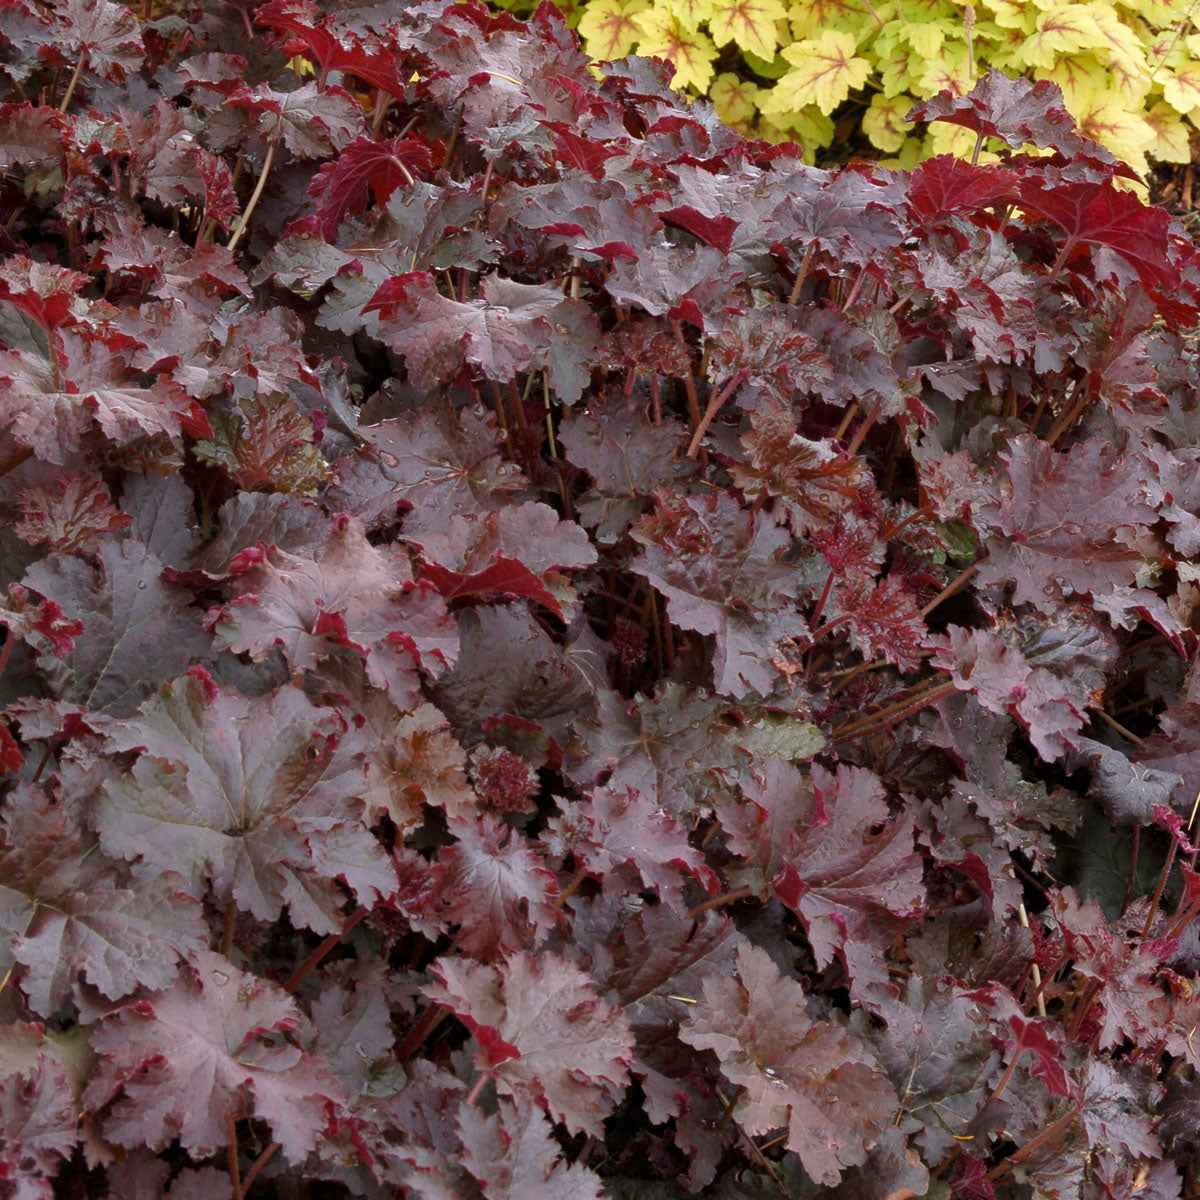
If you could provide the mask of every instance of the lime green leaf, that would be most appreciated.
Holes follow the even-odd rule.
[[[1188,65],[1166,77],[1163,84],[1163,97],[1179,113],[1188,114],[1200,104],[1200,61]]]
[[[709,31],[717,46],[724,46],[732,39],[741,50],[753,52],[763,58],[773,57],[778,43],[776,22],[786,18],[787,12],[780,0],[713,0],[713,13],[709,20]]]
[[[587,6],[577,29],[584,39],[586,53],[595,60],[605,62],[623,58],[629,54],[641,33],[634,21],[635,16],[649,7],[649,0],[593,0]]]
[[[930,96],[944,90],[960,93],[969,92],[973,85],[970,56],[965,43],[946,43],[937,57],[922,66],[915,80],[915,88],[924,96]]]
[[[904,143],[906,132],[914,126],[903,118],[915,103],[911,96],[901,95],[889,98],[877,93],[862,120],[862,129],[873,145],[890,154],[900,150]]]
[[[1022,56],[1028,66],[1051,69],[1060,55],[1098,48],[1103,40],[1094,20],[1090,7],[1082,4],[1066,4],[1039,15],[1035,32],[1025,43]]]
[[[663,58],[672,64],[675,72],[670,85],[675,88],[690,86],[701,92],[706,91],[714,73],[712,64],[717,52],[712,40],[701,32],[688,29],[674,14],[658,9],[638,13],[634,18],[641,32],[637,51],[644,56]]]
[[[855,55],[856,41],[853,35],[838,31],[826,31],[817,37],[787,47],[781,53],[795,68],[782,78],[767,96],[763,107],[765,112],[777,112],[801,108],[810,103],[816,104],[823,114],[828,115],[847,97],[851,89],[861,87],[869,76],[870,66],[868,61]]]
[[[860,34],[869,28],[878,29],[879,23],[888,19],[891,15],[890,5],[875,5],[873,14],[871,7],[862,0],[799,0],[790,7],[789,14],[793,35],[798,42],[832,30]]]
[[[711,19],[714,9],[713,0],[658,0],[657,7],[677,18],[681,25],[689,31],[697,30],[700,24]]]
[[[1100,143],[1143,175],[1148,171],[1147,151],[1154,141],[1154,131],[1140,114],[1129,111],[1110,95],[1080,115],[1080,127],[1082,132]]]
[[[746,64],[758,75],[764,78],[775,80],[779,79],[790,69],[788,63],[781,55],[777,55],[769,61],[747,50],[743,56]]]
[[[1188,128],[1172,107],[1168,103],[1158,102],[1145,115],[1146,122],[1153,131],[1154,139],[1147,152],[1155,159],[1165,162],[1186,163],[1191,162],[1190,139]]]
[[[732,73],[722,73],[716,77],[709,91],[709,96],[721,120],[733,127],[748,125],[752,121],[757,110],[760,90],[757,85],[742,80]]]

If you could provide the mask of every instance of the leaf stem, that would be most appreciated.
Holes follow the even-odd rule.
[[[440,1005],[435,1005],[428,1009],[419,1022],[411,1029],[395,1052],[397,1062],[404,1063],[417,1051],[424,1042],[450,1014],[450,1010]]]
[[[369,909],[364,906],[359,908],[344,921],[341,930],[328,935],[312,952],[294,972],[284,985],[284,990],[293,993],[306,976],[314,970],[369,913]]]
[[[1079,1110],[1074,1104],[1069,1110],[1020,1147],[1016,1151],[988,1173],[987,1179],[993,1182],[1008,1172],[1015,1165],[1027,1159],[1038,1149],[1067,1130],[1077,1117]]]
[[[800,291],[808,275],[815,252],[815,241],[808,246],[798,269],[788,296],[788,304],[795,304],[799,296]]]
[[[232,1200],[243,1200],[243,1193],[240,1177],[237,1125],[237,1116],[231,1111],[227,1117],[227,1162],[232,1194]]]
[[[1167,857],[1159,877],[1140,935],[1144,939],[1148,936],[1175,859],[1179,848],[1178,841],[1172,837]]]
[[[59,113],[65,113],[72,99],[87,58],[86,50],[81,52],[78,60],[70,79],[66,90],[58,109]]]
[[[968,584],[978,572],[981,562],[977,561],[966,568],[948,584],[926,605],[921,609],[920,616],[925,619],[942,603],[954,595]]]
[[[260,1153],[251,1166],[242,1183],[242,1196],[244,1197],[249,1194],[250,1189],[258,1175],[280,1149],[282,1144],[274,1140]]]
[[[681,322],[677,320],[672,323],[676,340],[688,357],[688,370],[684,382],[690,420],[693,430],[699,429],[702,421],[696,386],[691,364],[691,352],[683,335]]]
[[[745,379],[749,373],[748,369],[743,368],[732,377],[718,393],[711,397],[690,442],[686,452],[688,458],[696,458],[700,444],[720,409]]]
[[[884,726],[903,717],[908,716],[952,693],[956,685],[951,681],[933,685],[866,717],[848,723],[832,731],[831,740],[835,742],[858,736]]]
[[[1031,974],[1035,989],[1035,1001],[1039,1017],[1046,1018],[1047,1013],[1043,989],[1043,982],[1040,968],[1036,960],[1036,953],[1031,965]],[[1025,905],[1022,901],[1018,907],[1018,919],[1023,928],[1030,930],[1029,919]]]
[[[234,250],[248,227],[250,219],[262,195],[273,161],[279,138],[278,129],[270,140],[262,168],[250,198],[227,245],[230,251]]]
[[[689,910],[687,914],[688,918],[693,920],[711,910],[732,904],[755,895],[754,889],[747,885],[708,899]]]

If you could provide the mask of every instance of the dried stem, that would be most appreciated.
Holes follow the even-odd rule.
[[[87,57],[86,51],[82,51],[70,79],[66,90],[58,109],[59,113],[65,113],[72,99]]]
[[[279,137],[278,131],[270,140],[262,168],[250,198],[227,245],[230,251],[234,250],[248,227],[250,219],[262,195],[273,161]]]
[[[844,435],[860,409],[857,401],[854,401],[846,410],[841,421],[833,434],[833,441],[840,440]]]
[[[810,243],[798,269],[788,297],[788,304],[796,303],[801,289],[808,275],[815,252],[815,243]]]
[[[1035,957],[1031,965],[1031,973],[1035,988],[1035,998],[1038,1015],[1043,1018],[1047,1016],[1041,971]],[[1018,918],[1021,925],[1027,930],[1031,929],[1026,908],[1023,902],[1018,905]]]
[[[577,891],[587,877],[588,873],[587,869],[581,866],[576,871],[567,885],[552,903],[552,907],[561,908]]]
[[[1090,710],[1124,738],[1140,749],[1144,744],[1143,739],[1135,735],[1098,705],[1091,705]]]

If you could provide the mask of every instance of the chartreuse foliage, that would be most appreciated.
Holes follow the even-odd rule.
[[[799,140],[811,162],[859,129],[865,144],[890,163],[909,165],[939,153],[972,154],[973,139],[949,126],[918,129],[905,119],[914,104],[944,89],[963,92],[991,69],[1059,84],[1068,109],[1083,130],[1144,176],[1151,161],[1189,162],[1189,142],[1200,112],[1200,38],[1191,0],[805,0],[564,0],[564,7],[592,56],[602,62],[632,53],[665,57],[674,67],[672,86],[708,96],[725,122],[766,140]],[[529,12],[531,0],[495,0],[503,7]]]
[[[670,88],[670,68],[640,57],[598,73],[553,7],[526,24],[474,2],[199,4],[149,22],[110,0],[5,0],[0,23],[0,1200],[766,1200],[1180,1200],[1198,1195],[1200,716],[1200,255],[1182,229],[1120,185],[1133,172],[1074,126],[1055,85],[990,73],[968,94],[937,93],[916,116],[997,158],[817,169],[795,145],[748,139]],[[778,91],[835,100],[867,76],[855,33],[832,16],[789,50]],[[746,7],[695,9],[710,40],[772,52]],[[684,16],[648,9],[638,38],[681,39]]]

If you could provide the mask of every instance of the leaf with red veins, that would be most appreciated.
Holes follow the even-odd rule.
[[[945,634],[930,636],[925,645],[932,650],[931,664],[950,672],[951,680],[959,691],[970,692],[984,708],[993,713],[1014,715],[1022,722],[1039,754],[1045,761],[1053,761],[1062,756],[1087,719],[1086,710],[1092,699],[1088,675],[1072,670],[1070,660],[1063,663],[1064,673],[1034,665],[1038,658],[1031,659],[994,632],[949,626]]]
[[[143,155],[137,176],[138,188],[144,194],[170,207],[176,208],[202,204],[207,218],[228,229],[240,208],[230,169],[225,161],[196,142],[188,131],[182,130],[156,146],[152,156]]]
[[[368,740],[366,799],[372,818],[386,812],[402,834],[422,823],[424,803],[444,809],[450,818],[466,818],[477,812],[477,804],[466,776],[466,755],[453,734],[444,715],[433,704],[423,703],[407,714],[397,709],[384,693],[372,690],[355,709]]]
[[[1131,942],[1120,928],[1111,926],[1098,905],[1090,901],[1081,903],[1071,887],[1053,893],[1051,909],[1074,969],[1095,987],[1091,1016],[1098,1020],[1098,1047],[1102,1050],[1118,1045],[1124,1037],[1140,1044],[1154,1041],[1154,1015],[1163,995],[1157,976],[1161,963],[1175,953],[1176,941],[1166,939]]]
[[[1045,80],[1034,83],[1019,77],[1014,78],[991,70],[967,95],[957,95],[947,89],[916,107],[907,116],[912,121],[944,121],[973,131],[984,137],[1001,138],[1015,151],[1027,144],[1057,150],[1068,159],[1082,157],[1095,163],[1117,167],[1117,160],[1096,142],[1079,134],[1075,120],[1069,113],[1058,85]]]
[[[439,851],[430,886],[430,900],[421,914],[445,928],[448,924],[460,928],[454,942],[466,955],[492,962],[501,955],[539,947],[559,925],[562,916],[554,902],[558,894],[557,878],[546,866],[538,848],[510,826],[486,813],[469,819],[451,818],[447,829],[455,841]]]
[[[7,773],[15,774],[20,771],[24,763],[24,757],[17,742],[13,737],[6,722],[0,722],[0,774]]]
[[[712,804],[713,796],[727,790],[727,774],[732,771],[739,754],[732,728],[725,718],[731,715],[726,703],[668,680],[653,697],[639,694],[630,700],[608,690],[600,692],[596,717],[578,723],[575,730],[582,742],[582,757],[569,767],[572,779],[585,789],[603,781],[612,788],[632,787],[653,800],[655,806],[688,823]]]
[[[44,1042],[39,1025],[12,1025],[4,1028],[0,1052],[0,1175],[15,1200],[53,1200],[55,1177],[65,1161],[69,1160],[79,1140],[79,1106],[69,1073],[58,1055]]]
[[[1067,236],[1060,252],[1060,260],[1066,262],[1077,245],[1105,246],[1127,260],[1147,287],[1169,289],[1178,286],[1179,274],[1169,255],[1168,231],[1170,216],[1164,209],[1145,204],[1130,191],[1117,188],[1111,183],[1057,181],[1051,186],[1037,177],[1025,177],[1020,183],[1020,205],[1028,213],[1046,218],[1064,230]]]
[[[702,854],[689,844],[687,831],[674,817],[656,805],[652,797],[630,787],[598,787],[584,801],[559,801],[562,816],[551,819],[546,837],[556,854],[563,858],[570,851],[579,867],[604,880],[616,894],[624,887],[615,871],[624,864],[634,868],[646,888],[656,890],[661,901],[679,913],[689,908],[682,893],[686,875],[694,877],[711,896],[719,892],[719,881]]]
[[[93,547],[89,560],[61,552],[40,560],[27,572],[23,584],[54,603],[69,620],[82,622],[83,630],[72,634],[76,641],[69,653],[48,647],[38,659],[56,697],[77,703],[84,709],[123,717],[135,711],[143,698],[160,683],[206,657],[212,644],[201,630],[197,612],[189,608],[187,598],[162,582],[164,565],[138,538],[103,535]]]
[[[867,661],[881,657],[904,672],[915,671],[922,661],[922,644],[926,629],[919,600],[902,576],[890,574],[870,588],[839,589],[837,602],[826,610],[826,616],[835,620],[846,617],[852,643]]]
[[[856,1015],[851,1020],[875,1053],[899,1095],[902,1110],[921,1126],[917,1139],[926,1162],[939,1162],[957,1145],[952,1132],[969,1127],[990,1096],[989,1080],[999,1064],[988,1022],[979,1002],[948,980],[924,978],[914,973],[897,993],[890,989],[880,994],[878,1014],[887,1027]]]
[[[499,1100],[495,1114],[486,1115],[473,1105],[459,1107],[458,1128],[462,1144],[462,1165],[479,1184],[486,1200],[604,1200],[605,1192],[600,1176],[584,1165],[564,1163],[564,1151],[552,1135],[552,1128],[543,1111],[528,1096]]]
[[[996,715],[964,693],[945,698],[937,707],[941,724],[931,732],[931,741],[955,759],[964,777],[953,782],[954,794],[965,804],[970,804],[991,829],[990,840],[1002,851],[996,857],[1006,863],[1010,860],[1004,850],[1021,850],[1034,862],[1048,867],[1058,853],[1049,832],[1054,829],[1074,830],[1078,814],[1073,794],[1062,788],[1048,789],[1044,783],[1025,780],[1018,765],[1008,757],[1009,743],[1017,726],[1008,716]],[[1099,745],[1078,738],[1084,745]]]
[[[195,248],[189,246],[176,234],[149,225],[113,233],[104,242],[100,253],[109,271],[115,274],[128,272],[135,275],[148,286],[153,294],[163,298],[176,298],[186,304],[195,303],[198,298],[210,291],[251,295],[249,281],[232,254],[226,247],[207,242]]]
[[[322,166],[314,175],[308,187],[308,196],[316,202],[314,217],[316,231],[327,241],[334,240],[339,225],[346,214],[359,215],[365,210],[369,196],[381,209],[397,188],[429,173],[434,166],[429,146],[413,137],[378,141],[362,136],[349,144],[335,160]]]
[[[653,425],[639,404],[613,397],[573,409],[560,426],[558,437],[570,462],[592,476],[593,486],[575,503],[581,523],[594,530],[593,537],[604,546],[614,544],[643,510],[645,499],[661,487],[676,483],[696,473],[696,463],[680,455],[681,447],[686,445],[685,430],[678,422],[665,416],[661,425]]]
[[[721,332],[705,344],[708,360],[708,377],[714,389],[741,374],[755,393],[768,396],[781,406],[790,405],[795,392],[809,393],[826,390],[832,382],[834,371],[832,362],[818,342],[799,325],[794,305],[774,304],[732,317]],[[762,412],[761,404],[754,411]]]
[[[452,420],[441,411],[422,410],[361,429],[368,446],[336,461],[336,479],[325,495],[325,501],[336,510],[355,513],[371,531],[395,523],[403,510],[409,510],[404,525],[406,534],[442,532],[452,516],[472,516],[501,509],[525,492],[528,485],[519,468],[503,459],[495,416],[484,409],[461,409]]]
[[[201,462],[221,467],[241,489],[295,494],[313,493],[328,478],[328,466],[317,445],[317,433],[312,418],[300,411],[297,404],[281,393],[264,399],[246,398],[233,409],[213,412],[209,418],[209,436],[197,442],[193,452]]]
[[[719,297],[724,296],[742,274],[735,271],[730,278],[730,262],[727,256],[707,245],[684,246],[670,243],[661,232],[634,261],[626,255],[618,255],[605,281],[605,288],[614,301],[639,308],[652,316],[668,316],[672,319],[686,319],[703,327],[710,322],[715,330],[722,326],[726,317]]]
[[[52,107],[25,103],[0,103],[0,171],[10,172],[15,169],[39,171],[50,170],[63,161],[68,124],[66,118]]]
[[[662,223],[647,205],[635,203],[624,185],[614,180],[594,180],[568,175],[553,182],[526,187],[506,189],[496,201],[496,210],[507,214],[518,224],[543,236],[549,246],[565,248],[573,255],[610,262],[620,259],[635,260],[643,253],[649,253],[653,237],[662,227]]]
[[[113,752],[140,751],[140,756],[126,775],[106,782],[97,804],[96,824],[105,853],[137,862],[141,871],[181,870],[198,896],[210,881],[217,895],[264,921],[275,920],[286,905],[294,924],[325,934],[341,927],[342,894],[333,881],[341,879],[365,906],[396,890],[394,869],[364,823],[364,742],[330,710],[315,707],[298,688],[288,686],[254,699],[221,688],[200,668],[194,668],[148,701],[134,719],[105,725],[106,746]]]
[[[665,493],[659,496],[657,509],[634,526],[630,536],[643,548],[630,569],[649,580],[667,599],[669,616],[675,625],[715,637],[714,680],[717,692],[739,697],[752,690],[769,695],[778,678],[774,664],[787,640],[805,635],[808,627],[796,606],[796,599],[804,585],[795,567],[780,558],[792,539],[765,514],[744,511],[726,491],[703,497],[686,497]]]
[[[1072,447],[1070,453],[1060,453],[1030,434],[1016,438],[1002,456],[1008,483],[1000,497],[980,510],[980,518],[993,532],[988,539],[989,558],[980,567],[981,584],[1016,582],[1013,604],[1030,603],[1050,614],[1060,606],[1059,595],[1074,593],[1100,595],[1116,587],[1133,584],[1143,563],[1143,554],[1120,539],[1123,533],[1133,533],[1154,523],[1157,517],[1146,496],[1147,481],[1138,458],[1115,451],[1107,438],[1095,437]]]
[[[200,905],[183,891],[184,881],[169,868],[151,878],[131,881],[122,869],[97,853],[94,835],[85,832],[81,818],[70,804],[55,803],[35,786],[21,784],[8,796],[0,838],[0,974],[17,968],[16,981],[33,1011],[48,1019],[70,1001],[75,984],[82,978],[113,1001],[144,987],[162,988],[174,981],[179,958],[208,944],[208,931]]]
[[[864,267],[900,244],[904,239],[898,218],[904,193],[896,176],[882,171],[861,171],[850,169],[830,175],[817,189],[806,178],[803,185],[794,189],[788,198],[792,218],[784,224],[790,238],[820,248],[838,261]]]
[[[526,1096],[543,1104],[554,1121],[564,1123],[570,1131],[602,1136],[604,1118],[614,1110],[628,1083],[634,1040],[625,1014],[600,996],[591,978],[560,955],[546,951],[535,957],[520,951],[493,967],[458,958],[439,957],[429,968],[437,981],[424,990],[428,998],[449,1008],[476,1036],[478,1069],[489,1071],[501,1096]]]
[[[54,364],[20,351],[0,352],[0,381],[8,383],[8,395],[0,405],[17,440],[47,462],[64,466],[84,445],[95,424],[110,441],[122,446],[143,437],[158,435],[179,439],[183,420],[191,415],[191,402],[182,390],[163,376],[146,386],[139,373],[131,368],[128,351],[113,352],[101,342],[84,339],[68,329],[58,331]]]
[[[405,553],[371,546],[358,522],[345,516],[334,518],[322,545],[313,547],[312,555],[297,555],[272,547],[235,577],[234,599],[211,614],[211,624],[221,644],[235,653],[247,653],[260,662],[279,647],[293,669],[310,670],[340,645],[363,657],[373,685],[388,689],[402,706],[411,693],[406,671],[394,661],[397,653],[407,652],[417,668],[437,678],[458,656],[454,623],[442,603],[413,581]]]
[[[344,149],[365,133],[365,121],[362,110],[344,88],[309,82],[290,92],[277,91],[266,84],[241,88],[227,99],[226,105],[257,115],[259,132],[269,140],[281,135],[285,147],[297,158],[306,159],[327,157]]]
[[[90,280],[85,274],[51,264],[36,261],[24,256],[16,256],[5,260],[0,267],[0,299],[11,303],[46,331],[57,329],[69,320],[72,306]]]
[[[735,483],[749,499],[776,498],[792,529],[800,536],[834,526],[838,517],[858,508],[864,498],[873,499],[876,488],[868,466],[860,457],[843,454],[831,440],[813,441],[798,435],[794,413],[789,405],[765,403],[750,413],[750,429],[741,437],[746,456],[731,463],[730,472]],[[874,564],[882,561],[881,556],[872,556]]]
[[[279,986],[242,971],[218,954],[201,950],[171,989],[117,1009],[92,1028],[91,1044],[100,1061],[85,1094],[85,1104],[93,1110],[112,1104],[103,1126],[107,1140],[126,1147],[147,1145],[156,1152],[176,1138],[194,1159],[204,1159],[226,1145],[229,1126],[241,1114],[265,1121],[288,1162],[300,1163],[313,1148],[326,1123],[326,1106],[342,1102],[341,1087],[326,1066],[302,1048],[311,1031],[299,1007]]]
[[[479,287],[483,298],[464,303],[442,297],[431,274],[418,272],[389,279],[363,311],[381,313],[379,338],[394,352],[403,356],[411,379],[432,389],[451,381],[466,365],[475,366],[490,380],[507,383],[536,363],[542,363],[551,347],[564,336],[557,331],[573,305],[553,286],[524,284],[493,275],[486,276]]]
[[[38,651],[64,658],[69,656],[75,648],[76,641],[85,630],[82,622],[66,617],[61,607],[51,599],[36,600],[24,586],[12,583],[0,603],[0,624],[7,629],[9,637],[20,638]]]
[[[939,155],[922,161],[912,172],[908,202],[921,222],[926,224],[943,223],[949,218],[960,215],[971,215],[996,206],[1009,203],[1016,199],[1017,176],[1012,172],[993,166],[980,166],[951,155]]]
[[[705,977],[702,998],[679,1029],[681,1040],[696,1048],[715,1051],[725,1077],[740,1090],[732,1114],[750,1137],[787,1127],[787,1148],[797,1154],[805,1170],[818,1185],[836,1186],[844,1170],[862,1163],[899,1109],[896,1094],[866,1045],[837,1021],[816,1021],[807,1016],[805,991],[799,982],[784,976],[764,950],[747,944],[739,947],[737,979]]]
[[[827,967],[837,953],[843,956],[856,993],[886,979],[885,953],[895,921],[917,916],[925,901],[921,859],[914,850],[914,818],[910,811],[895,819],[888,809],[884,788],[872,771],[840,765],[835,776],[816,764],[807,773],[781,760],[770,760],[744,790],[758,814],[731,811],[728,819],[737,836],[737,849],[764,882],[771,882],[779,898],[801,918],[819,967]]]
[[[66,0],[55,9],[58,25],[55,59],[73,64],[82,56],[89,70],[118,85],[141,67],[145,54],[139,21],[126,6],[105,0]]]
[[[505,508],[475,519],[452,516],[443,532],[418,534],[404,539],[418,546],[423,559],[422,576],[430,579],[448,602],[468,598],[487,600],[494,596],[524,598],[540,602],[562,620],[562,609],[550,588],[560,570],[582,569],[595,563],[598,556],[585,531],[571,521],[560,520],[556,512],[545,504],[530,502]]]
[[[400,99],[406,96],[405,78],[400,66],[401,60],[390,46],[373,44],[345,31],[332,29],[329,17],[308,0],[272,0],[255,12],[255,21],[305,43],[310,55],[320,64],[322,76],[334,71],[352,74],[359,79]]]

